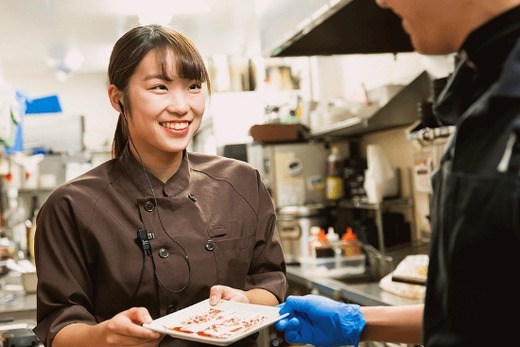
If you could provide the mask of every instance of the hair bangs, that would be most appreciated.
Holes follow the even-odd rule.
[[[163,37],[156,41],[155,49],[163,75],[167,79],[172,79],[174,74],[177,73],[179,77],[198,81],[209,84],[209,76],[203,60],[201,56],[190,41],[180,35],[175,35]],[[176,66],[171,66],[170,64],[171,60],[166,58],[171,54],[175,57]]]

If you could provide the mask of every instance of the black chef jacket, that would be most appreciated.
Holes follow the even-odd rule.
[[[105,320],[130,307],[145,306],[153,318],[164,316],[209,297],[209,290],[212,285],[221,284],[244,290],[263,288],[274,294],[281,303],[286,294],[285,262],[275,221],[275,213],[271,198],[257,171],[249,164],[232,159],[195,153],[186,153],[178,172],[165,184],[149,173],[127,150],[120,158],[111,160],[57,188],[44,203],[37,218],[35,248],[38,276],[37,323],[34,330],[41,341],[49,345],[56,333],[65,325],[76,322],[94,324]],[[166,337],[160,346],[182,346],[195,344]],[[238,344],[247,346],[253,345],[255,340],[249,337]]]
[[[518,344],[518,314],[520,310],[520,282],[518,277],[520,260],[520,6],[492,20],[471,33],[462,47],[461,62],[435,108],[438,117],[446,124],[456,124],[456,131],[433,179],[434,190],[431,213],[432,233],[424,318],[424,343],[426,347],[512,346]]]

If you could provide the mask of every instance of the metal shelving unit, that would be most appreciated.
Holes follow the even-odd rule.
[[[374,212],[378,243],[378,248],[382,253],[386,252],[383,223],[383,212],[397,208],[403,208],[408,210],[413,218],[414,212],[413,200],[410,198],[392,198],[390,199],[386,199],[378,203],[371,203],[354,200],[342,200],[338,202],[338,207],[342,208],[353,209],[371,210]],[[412,229],[411,232],[413,235],[413,223],[410,223]]]

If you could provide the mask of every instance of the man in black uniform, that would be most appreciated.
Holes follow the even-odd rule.
[[[280,313],[290,312],[290,316],[278,322],[277,328],[284,332],[289,342],[326,346],[341,345],[357,345],[361,341],[380,341],[419,344],[429,347],[512,345],[518,340],[518,319],[510,319],[520,311],[520,284],[515,277],[520,250],[520,0],[376,0],[380,6],[391,9],[402,18],[402,23],[418,53],[433,55],[458,53],[459,60],[455,72],[433,108],[441,124],[457,126],[432,181],[434,189],[431,213],[432,236],[425,305],[394,307],[362,307],[340,303],[316,296],[289,297]]]

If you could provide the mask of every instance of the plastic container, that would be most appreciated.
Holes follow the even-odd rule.
[[[333,257],[315,258],[301,258],[300,261],[302,272],[306,275],[320,277],[324,277],[341,278],[356,275],[364,274],[366,271],[366,258],[364,254],[352,256],[344,256],[338,255]]]
[[[322,229],[313,229],[313,237],[310,244],[313,246],[314,256],[302,257],[299,260],[301,267],[303,273],[310,276],[340,278],[366,273],[366,256],[361,250],[360,243],[356,240],[347,240],[347,247],[357,247],[358,253],[349,250],[350,255],[345,254],[345,240],[340,240],[338,234],[334,232],[333,227],[329,227],[327,233]],[[348,238],[352,238],[352,234],[349,234]]]

